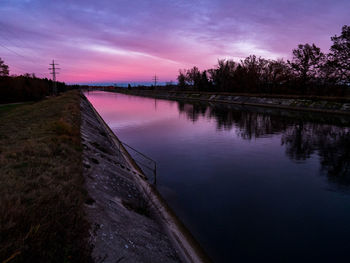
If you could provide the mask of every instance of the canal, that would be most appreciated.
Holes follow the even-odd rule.
[[[195,102],[161,100],[122,94],[95,91],[85,94],[106,122],[121,140],[156,160],[158,168],[158,190],[215,262],[347,262],[350,249],[350,123],[349,117],[281,110]]]

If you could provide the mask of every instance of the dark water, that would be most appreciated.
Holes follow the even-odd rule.
[[[155,159],[158,165],[158,189],[215,262],[348,262],[350,258],[350,123],[348,118],[311,113],[291,112],[258,108],[251,108],[229,105],[218,105],[160,100],[112,93],[94,92],[86,95],[120,139]]]

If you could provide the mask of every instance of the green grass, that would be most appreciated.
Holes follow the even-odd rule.
[[[7,104],[1,105],[0,103],[0,116],[4,114],[9,112],[14,109],[22,106],[28,103],[23,104],[19,104],[15,103],[17,104]]]
[[[82,149],[80,139],[80,96],[78,92],[68,92],[60,96],[25,105],[8,105],[0,107],[0,234],[0,262],[89,262],[91,249],[88,243],[89,229],[83,210],[83,206],[87,196],[83,186],[82,164],[81,155]]]

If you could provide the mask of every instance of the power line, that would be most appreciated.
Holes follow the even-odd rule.
[[[2,35],[2,39],[3,37],[6,41],[7,39],[7,42],[19,48],[22,48],[24,46],[19,46],[11,40],[11,39],[4,35]]]
[[[4,35],[1,36],[6,40],[7,40],[7,42],[13,46],[15,46],[17,48],[22,50],[23,52],[23,47],[24,47],[28,46],[23,42],[21,40],[22,44],[21,46],[20,44],[20,46],[14,42],[13,41],[13,40]],[[35,61],[30,58],[20,54],[17,52],[13,50],[9,50],[11,49],[7,47],[0,43],[1,45],[2,46],[13,53],[22,57],[28,60],[30,60],[30,62],[32,62],[36,64],[37,64],[37,61]],[[16,39],[17,41],[20,39]],[[11,31],[6,30],[9,32]]]
[[[15,41],[22,42],[20,43],[24,45],[22,46],[32,46],[32,44],[30,44],[26,41],[25,41],[22,39],[18,38],[18,35],[14,34],[12,31],[5,27],[2,27],[2,32],[5,33],[4,31],[8,32],[7,33],[7,37],[8,35],[12,40],[13,38],[17,40]],[[10,35],[14,36],[13,37],[12,39]]]
[[[27,73],[27,70],[21,67],[11,65],[9,68],[12,69],[10,68],[14,68],[18,70],[23,71],[23,73]]]
[[[0,43],[0,47],[1,46],[6,49],[15,54],[18,56],[19,56],[25,59],[29,62],[33,63],[37,65],[38,61],[32,60],[34,59],[27,57],[29,56],[25,56],[17,52],[12,49],[11,49],[3,44]],[[23,49],[22,48],[18,48],[21,49],[23,52]]]
[[[0,47],[1,46],[6,49],[15,54],[26,59],[28,59],[28,58],[20,54],[15,51],[14,51],[0,43]]]
[[[25,59],[30,62],[37,64],[37,61],[32,60],[27,57],[26,57],[11,49],[0,43],[0,47],[1,46],[14,54]],[[46,78],[46,76],[40,73],[36,73],[43,76]],[[26,71],[28,70],[21,69],[21,70]],[[20,67],[17,66],[18,70]],[[15,66],[12,67],[16,68]]]
[[[35,63],[37,66],[37,61],[32,60],[32,59],[21,54],[9,48],[3,44],[0,43],[0,47],[1,45],[2,47],[16,55],[25,59],[29,62]],[[56,74],[58,74],[59,73],[55,71],[59,68],[54,68],[56,67],[54,66],[59,64],[55,64],[53,60],[53,63],[49,65],[52,65],[54,70],[53,71],[53,72],[49,74],[53,74],[54,82],[54,87],[56,84]],[[20,49],[23,49],[17,45],[15,45],[11,40],[10,42],[9,38],[5,37],[6,38],[8,42],[13,44]],[[36,73],[46,78],[47,78],[47,76],[41,73]],[[6,29],[6,31],[14,35],[12,32]],[[21,69],[19,68],[21,67],[17,67],[13,66],[14,68]],[[20,69],[22,70],[25,72],[28,70]],[[24,42],[21,41],[23,45]],[[18,40],[20,39],[15,39]],[[25,44],[24,46],[26,46]]]

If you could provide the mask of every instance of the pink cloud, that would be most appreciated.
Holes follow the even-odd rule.
[[[0,43],[7,48],[0,47],[0,55],[9,65],[12,73],[34,72],[41,76],[48,76],[47,68],[52,59],[57,59],[62,69],[58,79],[66,82],[139,81],[149,81],[155,72],[163,80],[175,80],[179,69],[197,66],[202,69],[214,66],[219,58],[239,58],[254,54],[272,58],[290,56],[291,52],[299,43],[314,42],[326,52],[330,45],[330,37],[335,34],[339,34],[342,25],[348,22],[349,1],[342,0],[335,3],[327,0],[315,1],[235,1],[224,0],[218,1],[122,1],[102,0],[97,2],[90,0],[45,2],[41,0],[24,2],[4,0],[0,12]]]

